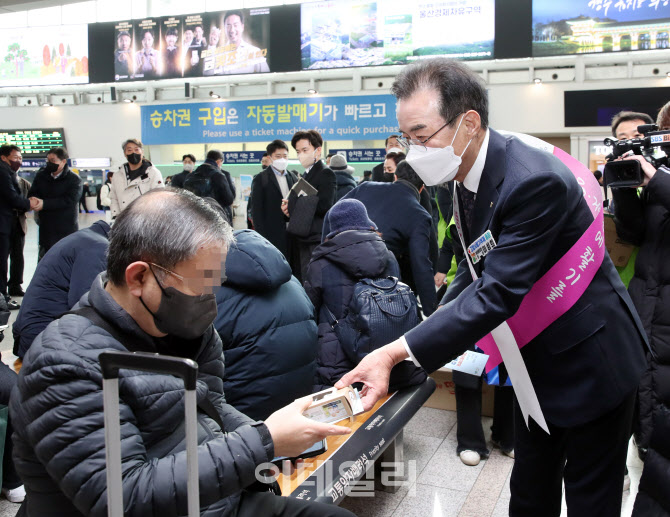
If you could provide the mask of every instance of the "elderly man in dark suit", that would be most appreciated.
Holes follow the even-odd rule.
[[[288,156],[289,150],[287,144],[281,140],[275,140],[267,146],[267,154],[271,163],[261,172],[255,176],[252,183],[250,201],[252,218],[254,229],[274,245],[288,259],[288,249],[286,227],[288,220],[281,208],[283,199],[287,199],[289,191],[297,180],[297,176],[293,172],[288,170]]]
[[[459,183],[457,198],[465,245],[478,242],[481,236],[493,246],[472,265],[467,252],[440,308],[431,317],[398,340],[368,355],[341,383],[365,382],[364,407],[369,408],[386,390],[391,366],[409,357],[429,371],[436,370],[515,316],[528,292],[594,226],[594,216],[573,171],[552,154],[488,128],[488,95],[478,76],[466,66],[452,60],[434,59],[407,66],[398,76],[391,90],[398,99],[397,118],[409,151],[407,159],[424,181],[433,184],[455,179]],[[534,390],[543,416],[526,424],[517,404],[515,419],[515,463],[511,480],[510,516],[559,517],[563,482],[570,516],[614,516],[620,514],[623,480],[637,386],[645,366],[646,338],[636,311],[607,253],[600,254],[600,266],[591,270],[592,279],[559,317],[527,342],[520,352],[528,375],[510,376],[520,402],[529,401]],[[544,316],[530,307],[527,327]],[[520,384],[529,377],[533,385],[521,391]],[[471,264],[477,277],[469,271]],[[518,350],[516,341],[511,350]]]

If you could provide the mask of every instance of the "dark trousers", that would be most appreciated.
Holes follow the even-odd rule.
[[[293,275],[302,283],[306,277],[307,267],[311,259],[313,250],[317,247],[318,243],[305,243],[292,236],[288,236],[287,240],[289,257],[288,258],[289,263],[291,266]]]
[[[579,426],[564,428],[548,424],[551,435],[546,434],[531,418],[529,430],[526,426],[519,407],[515,403],[515,461],[511,478],[511,498],[509,512],[510,517],[558,517],[561,512],[562,481],[564,480],[569,517],[620,517],[623,480],[636,394],[631,392],[617,407],[593,421]]]
[[[43,258],[50,248],[50,245],[49,247],[41,245],[39,245],[38,248],[38,263]]]
[[[23,484],[14,467],[12,456],[13,447],[12,444],[12,434],[11,417],[9,417],[8,422],[4,448],[2,486],[3,488],[12,489],[19,487]],[[13,370],[0,361],[0,404],[5,405],[9,404],[10,393],[12,389],[16,384],[18,376]]]
[[[25,236],[18,217],[15,220],[13,230],[10,239],[10,246],[9,257],[10,261],[9,274],[9,279],[7,284],[9,289],[19,289],[23,283],[24,263],[24,254]]]
[[[279,496],[274,495],[270,493],[257,493],[244,491],[239,506],[237,517],[276,517],[280,516],[285,517],[355,517],[354,514],[345,509],[335,506],[292,498]]]
[[[7,291],[8,258],[9,258],[11,243],[11,232],[7,232],[5,233],[0,233],[0,293],[8,300]]]
[[[484,457],[490,455],[487,447],[481,420],[482,392],[482,381],[480,377],[479,386],[475,389],[456,385],[455,390],[457,409],[457,453],[467,450],[474,450]],[[514,395],[512,387],[502,387],[496,386],[494,393],[494,415],[492,428],[492,440],[500,444],[501,450],[508,451],[514,449]]]
[[[86,213],[90,213],[89,212],[86,205],[86,198],[82,196],[80,199],[80,213],[82,210]]]

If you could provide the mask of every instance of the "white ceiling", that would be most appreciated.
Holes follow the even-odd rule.
[[[26,0],[22,1],[18,0],[0,0],[0,14],[3,14],[33,9],[37,9],[81,2],[83,0]]]

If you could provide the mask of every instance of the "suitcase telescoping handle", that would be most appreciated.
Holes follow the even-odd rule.
[[[197,413],[196,385],[198,364],[189,359],[139,352],[135,353],[115,351],[101,352],[99,357],[103,378],[104,415],[105,433],[108,517],[123,517],[123,495],[121,461],[121,447],[118,386],[119,369],[126,369],[174,375],[183,378],[185,386],[185,418],[188,479],[187,483],[188,505],[188,517],[196,517],[200,515],[199,502],[199,486],[197,446]]]

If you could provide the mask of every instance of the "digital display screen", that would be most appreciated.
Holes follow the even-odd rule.
[[[80,25],[61,25],[35,28],[5,29],[0,30],[0,48],[3,52],[0,56],[0,87],[9,86],[27,86],[89,83],[88,44],[88,25]]]
[[[533,28],[532,53],[534,57],[574,54],[662,49],[670,48],[669,42],[670,24],[670,3],[666,0],[645,0],[627,1],[595,0],[533,0],[532,7],[532,20]]]
[[[64,133],[62,128],[56,129],[36,129],[14,130],[0,130],[0,145],[9,144],[18,146],[21,150],[23,158],[33,158],[46,157],[48,151],[55,147],[65,147]]]
[[[270,72],[268,50],[270,39],[270,8],[255,8],[179,16],[175,16],[118,22],[114,31],[115,44],[113,57],[115,81],[147,80],[188,77],[199,77]]]
[[[495,29],[495,0],[479,0],[425,1],[411,2],[395,0],[381,0],[376,2],[344,1],[305,2],[301,7],[301,53],[303,70],[365,66],[405,64],[418,59],[436,56],[441,56],[466,60],[493,58]]]

